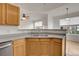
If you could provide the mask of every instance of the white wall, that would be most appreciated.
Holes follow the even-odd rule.
[[[48,29],[60,29],[60,26],[59,19],[54,19],[52,15],[52,14],[49,13],[48,16]]]
[[[22,29],[33,29],[33,22],[23,21],[21,21],[20,24],[21,25],[17,28]]]
[[[48,14],[48,29],[52,29],[53,27],[53,20],[52,15]]]
[[[33,23],[36,21],[42,21],[43,23],[44,28],[47,28],[48,26],[47,19],[48,21],[48,15],[46,14],[32,13],[28,15],[30,15],[30,16],[28,20],[24,21],[21,20],[20,23],[19,29],[34,29]],[[21,15],[23,13],[22,11]]]
[[[10,33],[14,33],[18,32],[16,33],[20,32],[20,30],[19,32],[17,28],[19,27],[15,26],[1,26],[0,24],[0,34],[6,34]]]
[[[43,20],[43,24],[45,29],[48,29],[48,15],[47,15],[41,20]]]
[[[54,19],[53,22],[53,29],[60,29],[60,26],[59,19]]]

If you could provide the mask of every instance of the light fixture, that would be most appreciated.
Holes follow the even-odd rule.
[[[66,10],[67,12],[66,19],[68,22],[70,20],[69,16],[69,12],[67,7]]]
[[[23,20],[27,19],[26,18],[26,16],[23,12],[22,19]]]

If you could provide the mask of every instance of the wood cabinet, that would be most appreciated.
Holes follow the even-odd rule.
[[[19,7],[9,4],[6,4],[6,16],[7,14],[6,19],[6,23],[9,25],[18,25],[19,23]]]
[[[7,25],[19,25],[19,14],[20,14],[19,10],[20,10],[18,6],[15,6],[11,4],[4,3],[0,3],[0,25],[4,25],[2,24]]]
[[[36,38],[38,39],[33,38],[35,39],[26,39],[26,50],[27,56],[48,56],[49,54],[49,39],[42,39]]]
[[[51,39],[50,46],[50,55],[53,56],[62,56],[62,40],[60,39]]]
[[[48,39],[44,38],[43,39],[41,38],[36,38],[38,39],[34,38],[29,38],[31,39],[26,39],[26,52],[27,54],[25,55],[30,56],[62,56],[62,39],[57,39],[59,38],[55,39],[51,39],[47,38]]]
[[[0,25],[6,24],[5,23],[5,4],[1,3],[0,4]]]
[[[28,53],[25,55],[30,56],[48,56],[49,54],[49,39],[42,39],[36,38],[38,39],[35,38],[33,39],[26,39],[26,51],[27,49],[26,53]]]
[[[40,54],[40,44],[39,39],[26,39],[26,55],[29,56],[39,56]]]
[[[28,38],[26,39],[18,39],[14,41],[13,42],[13,50],[14,56],[62,56],[63,54],[63,52],[62,49],[63,51],[62,46],[63,48],[62,41],[63,43],[62,39],[56,38]]]
[[[40,55],[43,56],[49,56],[50,54],[50,39],[48,39],[42,38],[44,39],[40,39]]]
[[[26,56],[26,43],[25,39],[18,39],[14,41],[13,42],[13,55],[16,56]]]

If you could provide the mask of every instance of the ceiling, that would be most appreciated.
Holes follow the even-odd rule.
[[[67,17],[67,12],[66,8],[68,8],[68,11],[69,17],[74,17],[79,16],[79,3],[69,3],[67,4],[62,6],[51,11],[48,13],[50,14],[54,17],[57,18],[55,17],[59,18],[63,18]]]
[[[24,9],[27,13],[28,14],[32,16],[32,20],[35,17],[36,19],[39,18],[38,16],[40,15],[41,17],[40,18],[44,15],[47,14],[49,15],[49,14],[52,15],[52,17],[55,17],[55,18],[61,18],[64,17],[67,12],[66,10],[66,8],[69,8],[69,14],[70,14],[70,16],[79,16],[79,3],[20,3],[19,5],[22,7],[22,9]],[[31,14],[32,14],[32,15]],[[73,14],[73,15],[72,15]]]
[[[31,14],[31,12],[35,12],[42,13],[47,12],[51,10],[55,9],[61,6],[65,5],[65,3],[20,3],[20,4],[23,8],[24,9],[30,12]]]
[[[30,21],[35,20],[44,19],[42,18],[47,17],[47,12],[48,12],[62,6],[66,4],[64,3],[19,3],[18,6],[19,4],[22,9],[23,11],[23,8],[26,12],[26,15],[27,13],[30,17]],[[25,13],[25,12],[24,11],[24,13]]]

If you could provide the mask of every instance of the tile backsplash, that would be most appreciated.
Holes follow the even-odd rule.
[[[9,33],[18,32],[18,26],[0,26],[0,34],[4,34]]]

